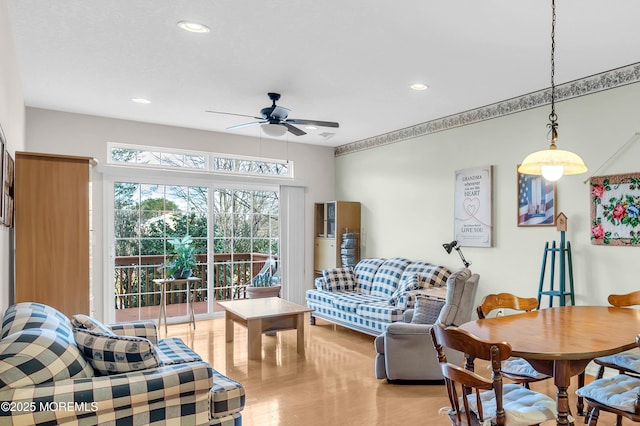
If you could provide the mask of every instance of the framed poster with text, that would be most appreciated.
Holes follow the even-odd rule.
[[[480,247],[492,247],[492,166],[459,170],[455,172],[454,204],[454,234],[459,246]]]

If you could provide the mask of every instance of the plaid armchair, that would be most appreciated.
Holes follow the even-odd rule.
[[[19,303],[8,308],[4,315],[0,335],[0,423],[25,424],[157,424],[180,423],[185,424],[235,426],[241,425],[241,412],[244,407],[245,395],[242,385],[222,375],[205,362],[178,338],[157,339],[155,322],[149,321],[106,326],[87,316],[77,315],[70,320],[52,307],[36,303]]]

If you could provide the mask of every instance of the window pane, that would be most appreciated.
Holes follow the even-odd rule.
[[[114,148],[111,152],[111,159],[113,162],[126,163],[135,163],[140,150],[135,149],[123,148]]]
[[[139,245],[137,240],[116,240],[115,245],[115,256],[125,256],[127,257],[132,256],[136,256],[135,262],[137,263],[137,257],[139,254]]]
[[[253,248],[252,252],[255,253],[259,253],[270,254],[270,240],[268,239],[254,239],[253,242]]]
[[[192,213],[188,217],[188,233],[193,237],[201,237],[206,238],[208,234],[207,215],[205,214],[201,214],[197,215]]]
[[[139,213],[136,211],[120,210],[116,210],[114,220],[114,234],[116,238],[134,238],[138,236],[139,232],[140,222]]]
[[[252,201],[253,195],[251,191],[245,191],[235,190],[233,196],[233,212],[237,214],[246,214],[252,212]]]
[[[215,234],[217,238],[226,237],[230,237],[234,234],[232,233],[233,219],[233,215],[229,214],[221,214],[214,217],[214,221],[215,219],[214,226]]]
[[[130,183],[116,182],[114,185],[114,208],[122,210],[125,209],[138,209],[140,193],[139,195],[139,185]]]
[[[188,195],[189,189],[185,186],[166,186],[166,202],[168,206],[176,206],[171,210],[178,210],[184,212],[188,211]]]
[[[249,239],[234,239],[233,242],[233,253],[235,254],[239,254],[250,253],[251,246],[250,241]]]
[[[271,229],[270,228],[270,218],[268,215],[260,214],[256,214],[253,219],[254,225],[254,237],[269,237]]]
[[[247,238],[252,236],[252,232],[251,221],[250,222],[251,215],[240,215],[236,214],[234,217],[234,222],[233,233],[234,237],[245,237]]]
[[[279,217],[277,216],[272,216],[274,215],[270,216],[270,236],[273,238],[278,238],[279,236]]]
[[[157,256],[164,257],[165,253],[165,239],[161,237],[162,238],[148,238],[140,240],[141,254],[148,256],[154,256],[153,260],[150,258],[144,263],[156,264],[161,265],[165,262],[163,258],[154,258]]]

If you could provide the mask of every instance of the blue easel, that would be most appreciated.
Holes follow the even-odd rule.
[[[557,228],[561,234],[560,246],[556,248],[556,241],[552,242],[551,249],[546,241],[543,255],[538,294],[538,306],[540,309],[541,299],[543,295],[549,296],[549,307],[553,307],[553,298],[558,296],[560,306],[565,306],[567,296],[570,296],[571,305],[575,305],[573,275],[571,251],[570,242],[565,241],[565,235],[567,224],[567,218],[562,212],[556,217]],[[547,261],[549,253],[551,256],[551,261],[549,278],[549,290],[543,290]],[[558,290],[555,290],[555,276],[556,256],[558,259],[559,268]],[[568,267],[569,286],[569,290],[566,289],[566,272]]]

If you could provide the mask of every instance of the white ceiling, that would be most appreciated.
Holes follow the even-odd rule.
[[[322,128],[300,137],[288,134],[288,140],[334,147],[550,87],[551,0],[396,0],[34,0],[7,0],[27,106],[224,132],[227,127],[253,121],[249,118],[206,113],[209,109],[256,116],[269,102],[267,91],[283,94],[278,104],[292,110],[288,117],[340,122],[340,129]],[[556,85],[640,61],[640,0],[557,0],[556,55]],[[198,21],[212,28],[209,34],[186,33],[175,25],[180,20]],[[408,86],[420,80],[431,87],[422,93],[410,90]],[[232,131],[237,134],[260,136],[259,126]],[[129,101],[133,97],[149,98],[153,103],[144,106]],[[318,135],[323,132],[336,133],[330,139]]]

